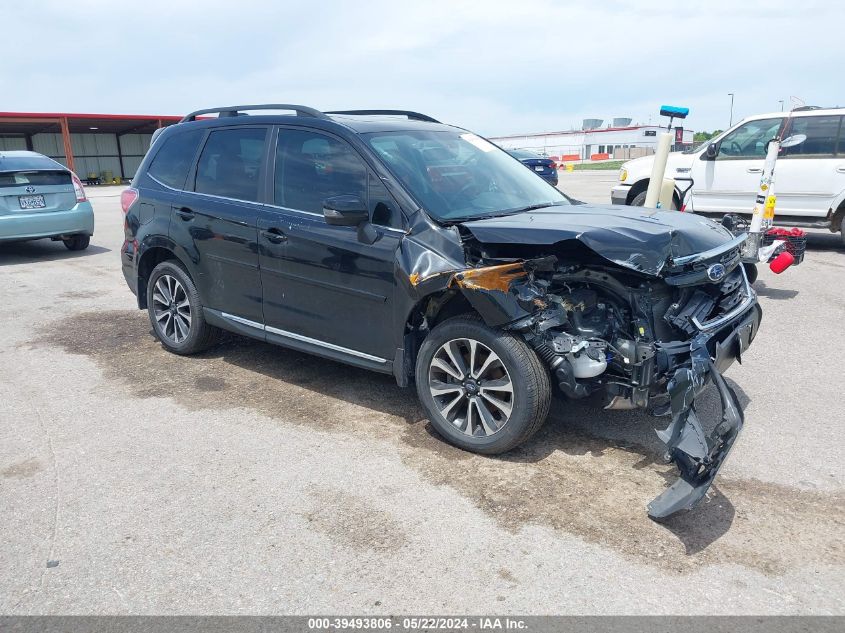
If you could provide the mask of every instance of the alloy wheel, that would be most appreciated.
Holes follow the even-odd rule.
[[[514,404],[514,393],[513,384],[504,363],[494,351],[479,341],[467,338],[449,340],[441,346],[433,356],[429,367],[428,378],[429,390],[438,410],[444,419],[466,435],[480,438],[497,434],[510,419]]]
[[[191,325],[191,310],[188,296],[182,284],[174,277],[166,274],[159,277],[155,283],[153,293],[153,311],[159,333],[170,342],[178,344],[184,341],[189,336]]]

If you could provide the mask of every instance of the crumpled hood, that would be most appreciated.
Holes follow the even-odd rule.
[[[549,245],[568,240],[578,240],[599,255],[619,265],[650,275],[658,275],[669,259],[693,254],[715,248],[731,240],[733,235],[722,226],[701,216],[675,211],[663,211],[638,207],[581,204],[546,208],[502,217],[468,221],[461,223],[481,243]]]

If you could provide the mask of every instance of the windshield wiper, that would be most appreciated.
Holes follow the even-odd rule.
[[[563,206],[567,204],[566,202],[547,202],[545,203],[540,203],[515,209],[509,209],[500,213],[490,217],[502,216],[520,213],[530,211],[556,206]]]

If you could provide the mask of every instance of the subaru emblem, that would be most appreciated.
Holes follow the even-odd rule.
[[[30,194],[35,193],[36,190],[34,186],[30,185],[25,188],[25,191]]]
[[[714,282],[718,282],[725,276],[726,272],[724,265],[718,263],[712,265],[707,268],[707,275],[710,280]]]

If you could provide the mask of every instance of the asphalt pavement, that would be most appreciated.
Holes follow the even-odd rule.
[[[643,412],[608,412],[581,404],[555,403],[548,424],[526,446],[498,459],[467,454],[440,442],[425,420],[413,391],[399,389],[390,378],[233,336],[208,353],[186,359],[166,353],[152,338],[146,313],[138,310],[119,269],[123,219],[116,188],[89,188],[98,221],[90,249],[76,254],[49,240],[0,246],[0,611],[6,614],[512,614],[845,614],[845,486],[842,358],[845,354],[845,253],[836,234],[813,232],[804,264],[777,276],[764,268],[756,285],[765,316],[759,335],[743,361],[725,374],[746,406],[746,427],[705,504],[664,524],[649,521],[644,506],[675,477],[653,429],[666,423]],[[560,188],[585,201],[607,202],[616,172],[576,172],[562,174]],[[703,415],[714,414],[718,400],[710,390],[697,403]]]

